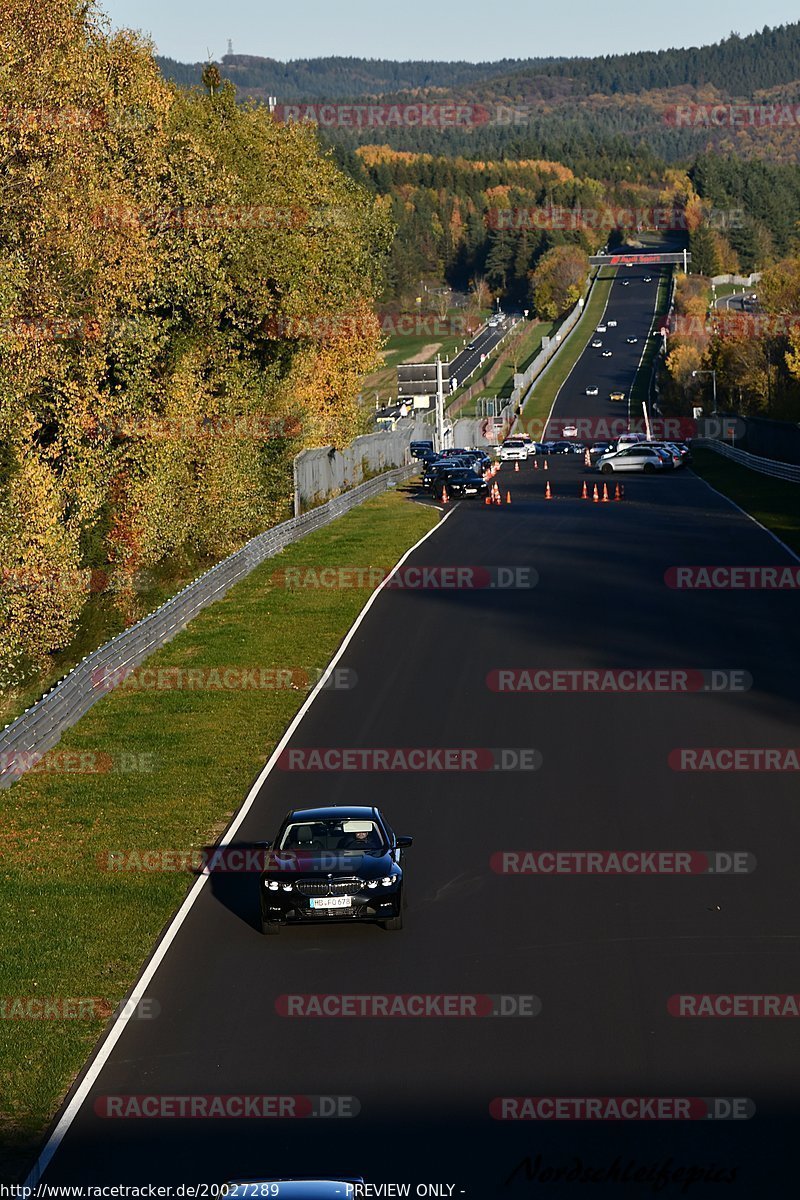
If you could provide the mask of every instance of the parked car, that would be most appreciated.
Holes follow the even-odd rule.
[[[351,921],[378,921],[388,930],[401,930],[403,923],[403,851],[413,843],[411,837],[397,837],[377,807],[332,806],[288,812],[273,843],[267,842],[266,866],[260,877],[261,927],[264,934],[277,934],[283,925]]]
[[[604,474],[623,472],[643,472],[649,474],[665,470],[665,460],[654,447],[635,445],[629,445],[599,457],[597,464],[598,469]]]
[[[489,490],[489,485],[478,472],[470,468],[461,468],[440,474],[434,485],[434,492],[441,500],[445,487],[450,498],[463,498],[471,496],[483,497]]]
[[[428,440],[422,440],[420,441],[410,441],[409,448],[411,456],[416,459],[423,459],[426,455],[434,453],[434,446],[432,441]]]

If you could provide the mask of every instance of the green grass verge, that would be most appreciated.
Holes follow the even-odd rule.
[[[137,612],[127,620],[109,593],[100,593],[89,598],[79,617],[69,644],[63,649],[54,653],[48,670],[26,681],[24,686],[0,697],[0,725],[8,724],[39,699],[88,654],[114,637],[137,619],[156,609],[202,573],[214,565],[215,558],[203,558],[185,551],[143,572],[146,580],[137,592]]]
[[[800,484],[774,479],[744,467],[710,450],[696,449],[692,456],[692,469],[717,490],[727,496],[771,531],[796,553],[800,554]]]
[[[524,405],[522,419],[525,426],[529,431],[531,426],[540,430],[547,418],[558,392],[591,339],[606,304],[615,273],[615,269],[601,268],[591,289],[584,314],[578,326],[555,356],[546,370],[535,382]]]
[[[0,863],[0,997],[98,997],[111,1012],[130,987],[158,935],[194,878],[188,874],[114,874],[100,868],[101,856],[111,850],[160,848],[185,851],[206,845],[220,834],[311,687],[294,675],[294,685],[256,690],[138,690],[122,686],[96,705],[63,739],[53,756],[56,764],[64,750],[107,756],[113,769],[97,774],[30,773],[3,795],[4,813]],[[325,667],[369,595],[367,588],[286,587],[283,572],[290,568],[374,567],[386,572],[410,545],[436,524],[438,513],[389,491],[268,560],[147,661],[147,668],[272,668],[312,674]],[[37,1139],[104,1026],[104,1019],[0,1020],[0,1125],[7,1169]],[[131,770],[132,756],[153,770]]]

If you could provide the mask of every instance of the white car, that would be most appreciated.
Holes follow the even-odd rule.
[[[563,432],[563,437],[565,438],[576,437],[578,433],[577,427],[574,424],[564,425]]]
[[[638,342],[638,338],[634,336],[629,336],[626,340],[628,344],[632,345],[637,343]]]
[[[593,386],[589,385],[585,390],[585,395],[590,396],[596,396],[599,394],[599,390],[597,386]]]
[[[651,276],[647,276],[645,277],[644,278],[644,283],[648,283],[652,281],[652,277]]]
[[[613,328],[617,327],[617,321],[612,319],[611,319],[607,321],[607,324],[609,328]]]
[[[592,348],[601,348],[603,344],[602,339],[594,339],[591,343]]]
[[[596,332],[599,333],[605,333],[606,331],[606,326],[605,324],[601,324],[596,327]]]
[[[664,470],[664,460],[653,446],[629,445],[615,451],[603,455],[598,459],[597,466],[601,473],[606,474],[621,472],[641,472],[650,474]]]
[[[613,352],[609,349],[602,351],[602,357],[611,357]]]
[[[518,460],[527,461],[529,449],[527,444],[520,438],[509,438],[504,442],[500,448],[498,457],[503,461]]]

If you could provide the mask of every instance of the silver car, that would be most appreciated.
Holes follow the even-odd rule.
[[[656,447],[633,444],[616,451],[607,453],[598,458],[597,466],[601,473],[606,474],[621,472],[633,472],[654,473],[665,469],[665,461]]]

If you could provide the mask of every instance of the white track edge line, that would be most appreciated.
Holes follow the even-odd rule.
[[[692,471],[693,476],[698,479],[708,488],[760,528],[792,558],[800,564],[800,556],[781,540],[777,535],[724,493],[715,488],[700,475],[696,471]]]
[[[38,1184],[77,1115],[131,1017],[136,1005],[156,972],[209,877],[205,872],[195,883],[172,919],[125,1001],[124,1015],[117,1020],[98,1050],[80,1084],[38,1156],[23,1185],[32,1188]],[[382,582],[369,597],[313,690],[290,723],[217,845],[226,846],[249,812],[264,782],[271,773],[281,753],[326,683],[330,673],[343,655],[352,639],[381,592],[410,555],[441,527],[455,509],[452,509],[430,530],[405,552]]]

